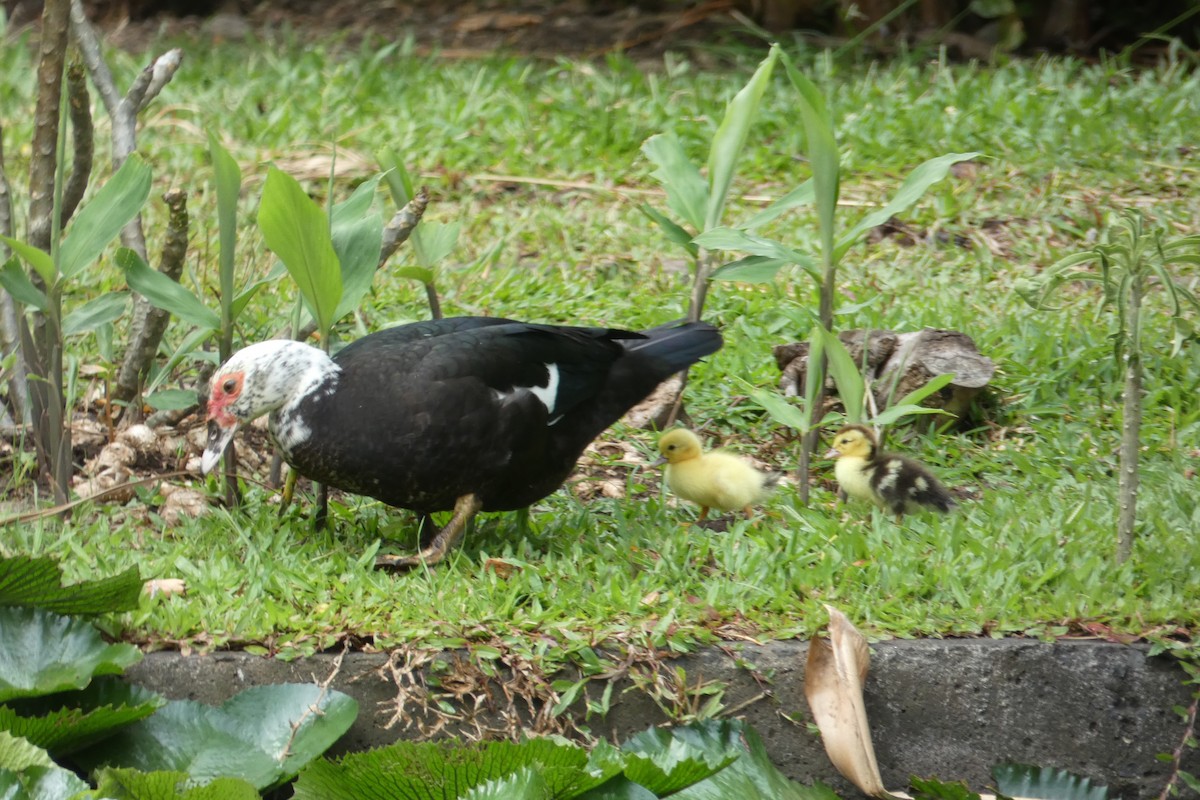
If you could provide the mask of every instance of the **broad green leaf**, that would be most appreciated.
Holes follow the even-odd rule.
[[[334,316],[335,321],[356,310],[369,291],[375,275],[382,244],[383,220],[379,213],[373,213],[359,220],[339,225],[335,222],[333,241],[341,265],[343,292]]]
[[[382,176],[397,207],[402,207],[411,201],[414,196],[414,187],[411,177],[399,156],[394,149],[390,148],[377,154],[376,158],[383,172]]]
[[[227,323],[231,323],[238,315],[232,310],[236,246],[237,206],[240,193],[242,176],[239,166],[211,130],[208,135],[210,157],[212,161],[217,198],[217,215],[219,239],[219,287],[223,314],[228,313]]]
[[[810,426],[815,408],[823,389],[828,365],[825,355],[825,339],[822,334],[823,329],[817,324],[810,332],[808,339],[809,349],[808,366],[806,370],[804,390],[805,398],[804,414],[806,423]],[[803,430],[807,433],[807,427]]]
[[[875,425],[882,427],[889,425],[906,416],[940,414],[948,416],[955,416],[942,409],[926,407],[912,404],[899,403],[889,406],[872,418],[871,422]]]
[[[700,249],[692,242],[692,234],[665,215],[647,204],[643,203],[638,206],[642,213],[657,224],[669,240],[684,247],[692,257],[697,257]]]
[[[955,373],[944,373],[932,378],[923,385],[911,391],[897,401],[895,405],[919,405],[925,398],[930,396],[952,382],[955,377]]]
[[[1019,764],[1002,764],[993,768],[992,775],[997,783],[997,790],[1006,796],[1037,798],[1041,800],[1107,800],[1107,786],[1092,786],[1090,779],[1071,774],[1063,770]]]
[[[818,328],[826,351],[826,360],[829,373],[837,387],[845,412],[848,423],[859,423],[864,420],[865,382],[859,368],[845,346],[838,337],[823,328]]]
[[[424,267],[410,266],[395,269],[390,272],[401,278],[415,280],[427,284],[432,283],[434,279],[434,274],[432,270]]]
[[[771,283],[782,268],[799,266],[806,272],[818,279],[819,275],[808,260],[804,263],[798,263],[790,259],[770,258],[762,256],[747,256],[747,257],[722,265],[710,274],[710,280],[726,280],[753,283]]]
[[[839,239],[835,253],[835,260],[840,260],[846,251],[857,242],[865,232],[885,222],[893,216],[903,213],[920,200],[931,186],[945,177],[955,163],[971,160],[979,156],[975,151],[966,153],[953,153],[930,159],[917,167],[908,175],[894,197],[882,208],[868,214],[862,219],[847,233]]]
[[[130,155],[121,167],[77,213],[62,242],[59,252],[59,265],[62,276],[68,280],[96,261],[107,246],[132,219],[140,212],[148,197],[151,185],[151,170],[136,153]]]
[[[325,692],[312,684],[282,684],[253,687],[240,693],[218,708],[189,701],[172,701],[153,715],[75,757],[90,768],[99,765],[130,767],[146,771],[185,770],[195,782],[205,782],[221,776],[239,777],[264,790],[294,776],[304,765],[324,752],[349,728],[357,713],[357,702],[336,690]]]
[[[336,320],[357,309],[371,287],[379,260],[384,224],[381,215],[373,211],[376,189],[383,175],[379,174],[360,184],[347,200],[334,205],[332,213],[332,242],[340,262],[343,291],[335,315]]]
[[[148,716],[166,701],[160,696],[143,688],[125,683],[114,675],[95,678],[84,690],[58,693],[44,697],[28,699],[12,706],[0,704],[0,729],[19,736],[59,757],[92,744],[110,735],[118,729]]]
[[[738,759],[741,752],[705,752],[674,736],[672,731],[653,728],[639,733],[622,743],[621,748],[627,758],[624,776],[649,789],[659,796],[670,796],[713,775]]]
[[[46,311],[49,306],[49,302],[45,294],[33,284],[25,270],[21,267],[16,257],[9,259],[0,270],[0,285],[18,302],[25,306],[31,307],[41,311]]]
[[[161,383],[171,377],[175,366],[190,354],[197,353],[202,343],[215,334],[213,329],[204,327],[197,327],[190,332],[179,345],[163,367],[155,372],[151,380],[143,390],[146,395],[153,393]],[[213,353],[214,358],[218,355]]]
[[[254,786],[240,778],[222,777],[200,786],[191,785],[188,773],[180,771],[167,771],[145,772],[133,769],[106,769],[99,770],[97,777],[97,794],[113,800],[260,800],[260,794]]]
[[[115,576],[63,586],[61,569],[57,561],[47,557],[15,556],[0,558],[0,606],[14,606],[37,607],[62,614],[98,614],[138,609],[143,585],[137,567],[131,567]]]
[[[198,401],[198,395],[195,389],[167,389],[146,394],[144,399],[146,403],[156,410],[180,410],[189,408],[196,405]]]
[[[15,736],[6,732],[0,731],[0,767],[15,772],[20,772],[33,767],[52,767],[54,762],[45,750],[20,737]]]
[[[841,260],[834,247],[836,207],[840,189],[840,157],[834,135],[832,121],[821,94],[817,87],[793,65],[790,59],[784,56],[784,65],[789,78],[799,95],[798,105],[806,134],[807,153],[813,174],[813,195],[815,200],[823,259],[828,269]]]
[[[429,268],[434,267],[451,253],[456,245],[461,227],[460,222],[443,223],[429,221],[425,221],[414,231],[411,239],[418,256],[419,265]]]
[[[217,331],[221,323],[220,316],[179,283],[147,265],[135,251],[122,247],[117,254],[116,262],[123,271],[129,286],[153,305],[170,313],[189,324]]]
[[[86,687],[95,675],[117,674],[141,659],[141,651],[129,644],[106,644],[93,624],[81,619],[66,617],[38,608],[0,607],[0,703],[13,698],[32,697]]]
[[[712,250],[737,251],[768,258],[784,260],[797,264],[812,264],[810,259],[777,241],[746,232],[742,230],[725,227],[716,227],[695,237],[692,242],[702,247]]]
[[[41,277],[46,286],[52,286],[55,282],[58,272],[51,255],[41,249],[17,239],[7,236],[0,236],[0,240],[9,246],[13,253],[28,262]]]
[[[770,81],[773,68],[782,51],[777,45],[773,45],[766,58],[762,61],[749,81],[728,104],[724,117],[713,137],[707,163],[710,189],[708,193],[702,230],[712,229],[719,225],[736,168],[737,161],[745,145],[751,126],[756,119],[763,94]]]
[[[356,221],[368,215],[374,207],[375,195],[379,183],[383,177],[383,173],[379,173],[359,184],[347,199],[334,204],[332,214],[332,223],[335,234],[339,224]]]
[[[0,767],[0,797],[4,800],[90,800],[95,796],[84,781],[68,770],[55,766],[46,767],[34,766],[20,772],[12,772]]]
[[[235,295],[230,311],[232,319],[237,319],[240,315],[248,303],[258,292],[263,287],[269,284],[271,281],[267,279],[261,279],[254,282]]]
[[[90,332],[102,325],[116,321],[124,314],[128,306],[129,296],[127,292],[109,292],[93,299],[64,316],[62,326],[64,336]]]
[[[705,754],[711,762],[718,758],[736,757],[730,764],[707,778],[670,796],[675,800],[724,800],[728,798],[770,798],[774,800],[838,800],[838,795],[829,787],[818,782],[812,785],[803,785],[786,777],[772,763],[760,738],[754,729],[745,723],[737,720],[711,720],[673,728],[668,733],[673,739],[686,743],[693,751]]]
[[[529,768],[524,767],[503,778],[495,779],[472,789],[459,796],[465,800],[551,800],[557,796],[551,792],[541,774]]]
[[[776,423],[803,432],[808,431],[810,414],[788,402],[786,398],[772,391],[758,387],[751,387],[746,390],[750,397],[763,408]],[[744,386],[751,386],[743,381]]]
[[[736,227],[746,230],[753,230],[774,220],[793,208],[814,202],[816,185],[813,179],[809,179],[782,197],[774,201],[764,209]]]
[[[705,209],[709,199],[709,184],[689,159],[677,137],[669,132],[650,136],[642,145],[642,153],[658,168],[650,175],[662,184],[667,194],[667,206],[687,224],[697,231],[704,230]]]
[[[278,256],[297,285],[318,326],[322,339],[327,338],[343,291],[340,266],[332,243],[327,215],[305,192],[295,178],[271,166],[264,186],[258,214],[258,223],[267,246]]]

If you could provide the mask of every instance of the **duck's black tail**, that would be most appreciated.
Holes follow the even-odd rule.
[[[715,326],[704,321],[692,322],[673,321],[641,332],[645,338],[620,340],[631,354],[636,354],[638,360],[644,359],[647,365],[654,364],[656,372],[664,370],[655,381],[656,383],[689,366],[702,358],[719,350],[723,344],[722,336]]]

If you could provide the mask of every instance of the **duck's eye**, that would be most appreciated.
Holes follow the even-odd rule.
[[[223,391],[227,394],[231,394],[236,390],[237,386],[237,381],[233,378],[229,378],[223,383],[222,387]]]

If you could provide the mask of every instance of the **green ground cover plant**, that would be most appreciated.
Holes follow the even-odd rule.
[[[369,569],[382,537],[411,542],[415,517],[360,498],[332,497],[328,530],[312,531],[309,503],[293,504],[279,519],[273,491],[248,481],[243,506],[169,524],[159,515],[162,493],[146,488],[134,500],[6,526],[0,534],[3,552],[62,555],[69,580],[102,577],[136,564],[145,576],[186,578],[187,596],[155,599],[104,621],[109,633],[152,646],[237,647],[288,656],[329,648],[344,640],[522,653],[553,667],[567,660],[585,664],[603,649],[647,645],[678,650],[730,636],[807,637],[821,625],[820,603],[836,604],[870,636],[1027,635],[1051,637],[1091,630],[1155,637],[1162,648],[1189,641],[1197,624],[1200,554],[1191,542],[1200,519],[1193,471],[1200,424],[1200,357],[1189,343],[1176,350],[1164,316],[1146,314],[1142,336],[1146,384],[1138,530],[1130,559],[1117,565],[1112,538],[1121,407],[1111,395],[1120,378],[1094,288],[1071,283],[1055,297],[1070,318],[1030,310],[1016,291],[1017,284],[1089,244],[1127,207],[1143,208],[1154,225],[1185,234],[1200,229],[1193,150],[1200,76],[1185,62],[1135,70],[1117,61],[1038,60],[995,66],[947,63],[933,54],[881,64],[796,55],[796,65],[825,95],[841,152],[840,202],[855,209],[883,207],[912,168],[944,153],[984,154],[931,189],[902,219],[917,236],[883,238],[851,249],[838,264],[838,328],[951,328],[968,333],[1000,366],[984,425],[939,436],[893,434],[893,444],[921,458],[964,495],[961,510],[948,518],[891,518],[836,505],[827,462],[813,464],[815,487],[807,507],[785,486],[754,521],[735,520],[724,533],[687,528],[648,463],[654,436],[618,425],[605,438],[633,444],[644,460],[618,469],[620,497],[591,496],[586,475],[533,508],[527,530],[515,514],[487,515],[454,555],[434,570],[391,575]],[[703,162],[726,106],[758,66],[763,52],[716,53],[716,68],[678,54],[656,61],[537,61],[508,56],[470,63],[414,55],[410,42],[359,48],[334,41],[312,46],[285,40],[269,43],[176,42],[186,59],[139,134],[139,154],[153,169],[155,190],[187,186],[193,225],[183,284],[198,297],[213,298],[219,279],[218,193],[209,155],[212,131],[242,169],[236,259],[240,286],[266,277],[275,264],[254,221],[270,165],[294,177],[326,208],[335,146],[334,204],[379,172],[375,154],[394,151],[432,196],[426,219],[458,228],[457,246],[436,267],[443,313],[499,315],[546,322],[645,327],[687,315],[693,267],[638,208],[665,202],[642,147],[652,135],[671,133],[694,164]],[[790,471],[798,462],[798,440],[746,397],[746,385],[770,389],[778,378],[769,348],[808,336],[818,295],[809,275],[782,268],[771,283],[722,282],[705,299],[705,317],[723,326],[727,346],[690,372],[686,408],[703,435]],[[724,218],[744,220],[809,177],[805,136],[787,75],[775,73],[766,89],[732,181]],[[11,182],[26,184],[14,143],[29,142],[33,55],[27,39],[15,36],[0,48],[0,107]],[[333,327],[337,338],[430,316],[424,285],[384,269],[354,314]],[[292,283],[265,283],[236,317],[235,346],[276,335],[289,322],[297,299]],[[765,224],[760,232],[799,251],[819,253],[816,211],[802,206]],[[4,452],[5,511],[27,510],[31,492],[28,458],[15,447]],[[125,289],[123,274],[108,251],[88,285],[63,285],[64,303],[81,305],[100,291]],[[190,388],[199,364],[187,363],[159,388]],[[112,52],[114,71],[129,77],[142,67],[139,56]],[[152,200],[143,213],[147,232],[162,231],[164,208]],[[173,353],[189,331],[173,324],[164,349]],[[88,339],[77,354],[83,365],[101,362]],[[396,267],[429,267],[402,249]]]

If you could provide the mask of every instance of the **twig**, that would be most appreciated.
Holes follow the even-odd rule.
[[[281,763],[291,756],[291,749],[295,739],[307,718],[311,715],[318,716],[324,716],[324,711],[319,707],[327,695],[333,682],[340,671],[345,656],[349,650],[350,645],[347,639],[343,644],[343,651],[335,658],[331,672],[324,680],[316,684],[321,688],[317,698],[291,726],[291,733],[283,749],[280,753],[278,759]]]
[[[90,496],[59,504],[49,508],[0,518],[0,528],[15,524],[19,524],[58,515],[84,504],[94,502],[112,493],[122,491],[134,487],[160,482],[169,478],[192,475],[194,474],[184,470],[164,473],[138,480],[126,482],[101,490]]]
[[[1193,694],[1193,700],[1188,709],[1186,724],[1180,742],[1173,752],[1169,779],[1159,795],[1157,800],[1167,800],[1174,785],[1178,781],[1181,770],[1181,764],[1184,752],[1193,739],[1198,710],[1200,706],[1200,691]]]

